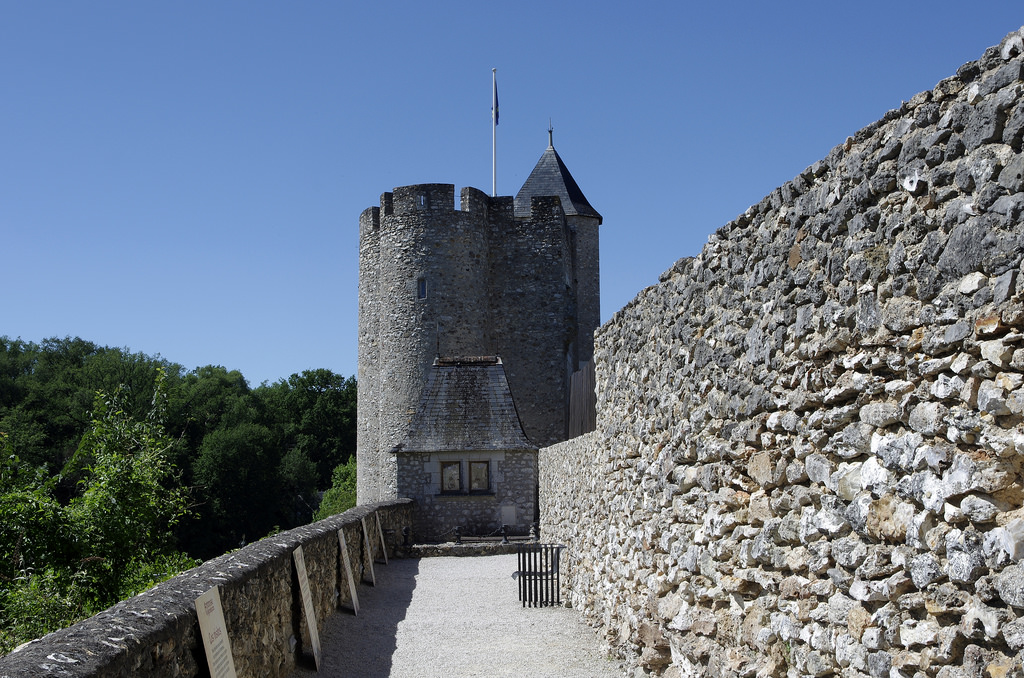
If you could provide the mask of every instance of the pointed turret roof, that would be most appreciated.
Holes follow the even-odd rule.
[[[553,196],[559,197],[565,214],[571,216],[575,215],[596,218],[601,222],[602,217],[590,204],[567,168],[553,147],[551,129],[549,129],[549,145],[515,198],[514,204],[516,216],[530,216],[530,202],[532,197]]]

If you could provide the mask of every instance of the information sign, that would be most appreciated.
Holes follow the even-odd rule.
[[[388,561],[387,550],[386,546],[380,518],[380,514],[375,512],[377,531],[379,536],[382,555],[383,555],[384,564],[387,565]]]
[[[213,587],[194,601],[195,605],[211,678],[236,678],[236,674],[230,644],[226,630],[224,617],[219,592],[219,587]]]
[[[369,537],[369,532],[365,517],[361,519],[363,535],[364,551],[364,555],[366,562],[366,566],[369,573],[372,585],[376,586],[376,580],[374,570],[374,562],[372,544]]]

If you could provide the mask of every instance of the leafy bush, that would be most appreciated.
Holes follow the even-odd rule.
[[[3,611],[3,627],[0,631],[0,654],[6,654],[20,644],[42,636],[52,631],[69,625],[92,614],[92,609],[88,607],[86,602],[89,597],[79,581],[62,569],[47,568],[39,572],[25,571],[11,582],[9,588],[0,592],[0,605]]]
[[[315,520],[321,520],[327,517],[343,512],[356,505],[356,460],[353,455],[346,463],[336,466],[332,474],[332,487],[326,492],[314,517]]]
[[[320,492],[334,484],[322,507],[323,516],[349,508],[355,501],[355,463],[343,464],[356,452],[356,382],[325,369],[312,370],[251,389],[241,372],[211,365],[190,371],[165,359],[97,345],[77,338],[47,339],[38,344],[0,336],[0,650],[5,651],[48,630],[72,623],[196,564],[195,558],[211,558],[270,533],[309,522]]]
[[[0,642],[6,652],[17,644],[73,623],[195,565],[195,561],[172,550],[173,524],[187,513],[187,492],[177,484],[176,472],[167,459],[170,445],[161,423],[163,395],[162,374],[158,376],[152,408],[144,420],[135,420],[124,411],[119,391],[110,396],[96,394],[93,421],[65,472],[79,477],[80,494],[63,506],[51,496],[56,482],[42,474],[29,475],[10,451],[6,437],[0,438],[4,448],[0,468],[0,542],[5,558],[0,575]]]

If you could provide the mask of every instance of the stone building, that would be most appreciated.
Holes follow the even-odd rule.
[[[517,196],[490,197],[475,188],[462,188],[458,209],[452,184],[424,184],[400,187],[381,196],[380,206],[367,209],[360,216],[360,259],[358,345],[358,503],[409,496],[419,503],[417,539],[444,537],[457,527],[470,534],[491,533],[504,524],[523,533],[536,518],[536,448],[567,439],[570,379],[593,355],[593,333],[600,321],[598,230],[602,217],[589,203],[555,150],[550,143]]]

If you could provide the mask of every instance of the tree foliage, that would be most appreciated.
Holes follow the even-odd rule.
[[[96,394],[92,421],[68,467],[79,479],[80,492],[64,505],[52,495],[57,481],[36,470],[34,478],[11,451],[9,438],[4,436],[5,455],[0,496],[5,528],[0,536],[6,557],[0,601],[3,632],[0,642],[13,643],[62,626],[100,610],[152,583],[158,570],[168,577],[195,562],[173,550],[173,526],[187,511],[187,490],[177,485],[168,454],[171,442],[162,428],[163,376],[158,370],[151,409],[143,420],[136,420],[125,411],[120,390],[109,396],[100,391]]]
[[[144,419],[136,420],[126,413],[120,388],[110,397],[100,391],[96,397],[92,424],[84,436],[71,465],[82,465],[81,494],[72,499],[65,510],[77,539],[83,543],[84,571],[91,576],[98,597],[107,599],[122,592],[125,575],[155,558],[172,552],[173,526],[186,515],[189,503],[188,491],[177,482],[177,474],[170,462],[171,439],[167,437],[162,424],[165,407],[164,375],[158,371],[151,409]]]
[[[327,517],[343,512],[356,505],[356,461],[353,456],[344,464],[338,466],[334,469],[331,488],[324,494],[323,499],[315,516],[315,520],[321,520]]]
[[[311,520],[326,490],[325,511],[354,502],[356,381],[319,368],[251,388],[239,371],[211,365],[189,370],[161,358],[103,346],[77,338],[47,339],[37,344],[0,336],[0,651],[13,642],[102,608],[190,565],[195,558],[207,559],[279,529],[287,529]]]

